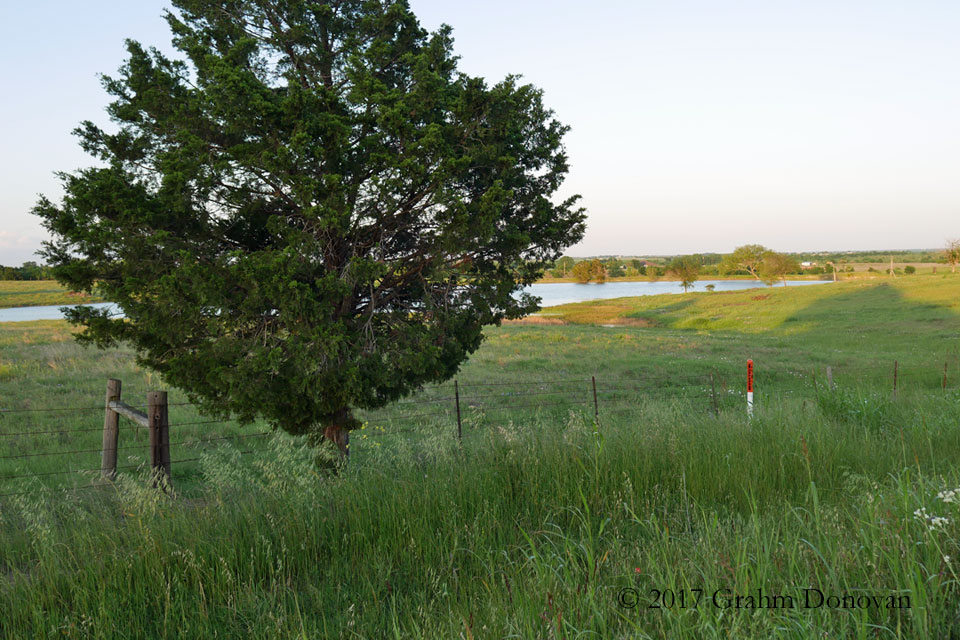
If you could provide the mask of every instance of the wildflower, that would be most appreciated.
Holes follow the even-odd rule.
[[[943,527],[950,523],[949,518],[934,515],[932,516],[927,513],[926,509],[922,507],[914,511],[914,517],[922,521],[927,524],[930,530]]]
[[[960,503],[960,488],[957,489],[940,491],[937,495],[938,498],[945,503]]]
[[[951,560],[951,556],[947,555],[943,555],[943,560],[945,564],[949,564]]]

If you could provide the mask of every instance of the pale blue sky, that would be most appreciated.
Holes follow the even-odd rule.
[[[572,168],[564,191],[580,193],[589,212],[588,233],[570,254],[656,254],[730,250],[740,243],[760,243],[782,250],[924,248],[941,246],[945,238],[960,236],[960,37],[960,3],[943,1],[740,1],[673,0],[656,2],[491,0],[481,3],[410,0],[425,27],[452,24],[462,71],[495,81],[513,72],[545,90],[546,101],[572,129],[566,140]],[[169,49],[169,33],[160,17],[165,2],[96,0],[85,2],[4,3],[0,11],[0,53],[5,91],[0,106],[0,264],[20,264],[38,247],[44,232],[28,212],[39,192],[58,198],[60,189],[51,172],[90,165],[69,132],[83,119],[106,122],[97,72],[113,73],[124,58],[124,37]]]

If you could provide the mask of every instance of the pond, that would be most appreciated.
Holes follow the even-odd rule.
[[[536,284],[526,288],[525,292],[541,297],[543,307],[592,300],[684,292],[677,281],[643,281],[641,282],[610,282],[602,284],[553,283],[545,284]],[[9,322],[62,319],[61,305],[46,306],[17,307],[0,309],[0,322]],[[767,286],[754,280],[706,280],[696,282],[691,291],[705,291],[705,287],[710,284],[714,285],[716,291],[742,290]],[[788,286],[827,284],[827,281],[787,281]],[[96,308],[113,307],[112,303],[97,303],[89,305]]]
[[[600,299],[654,295],[684,293],[678,281],[641,281],[639,282],[609,282],[601,284],[558,283],[538,284],[527,287],[525,292],[541,297],[543,307]],[[715,291],[729,291],[768,287],[764,283],[753,280],[702,280],[696,282],[689,291],[705,291],[707,285],[714,285]],[[830,281],[803,280],[799,281],[787,281],[787,286],[798,286],[828,284]],[[783,287],[783,283],[779,283],[775,286]]]
[[[61,308],[65,305],[54,305],[50,306],[36,306],[5,308],[0,309],[0,322],[9,322],[62,319],[64,317]],[[115,307],[112,303],[94,303],[86,306],[90,306],[96,308]]]

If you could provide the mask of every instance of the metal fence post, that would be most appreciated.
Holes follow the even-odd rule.
[[[599,415],[597,394],[596,377],[592,375],[592,383],[593,397],[595,412],[595,422],[599,425]]]
[[[894,363],[893,376],[893,397],[896,399],[898,391],[898,362],[896,359]]]
[[[459,386],[458,381],[459,380],[455,379],[455,402],[457,421],[457,433],[458,441],[462,443],[462,425],[460,404],[459,391]]]

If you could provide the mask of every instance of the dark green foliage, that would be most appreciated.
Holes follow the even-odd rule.
[[[551,200],[569,169],[561,140],[567,130],[542,103],[540,91],[511,77],[493,86],[457,72],[449,27],[432,34],[422,29],[406,3],[347,0],[332,3],[178,0],[167,18],[184,61],[175,61],[130,41],[128,63],[103,85],[115,99],[107,111],[119,130],[112,134],[87,121],[77,131],[82,146],[103,165],[62,176],[66,195],[59,206],[43,198],[35,209],[54,238],[44,250],[58,280],[78,291],[95,287],[124,310],[125,321],[91,309],[74,308],[68,319],[84,328],[79,339],[105,347],[123,340],[137,348],[139,363],[160,372],[213,415],[234,414],[247,421],[259,416],[292,433],[318,433],[318,425],[352,426],[350,407],[379,407],[425,384],[449,379],[482,341],[482,327],[535,311],[537,299],[515,295],[584,233],[584,216],[574,196],[558,204]]]
[[[29,281],[48,280],[53,279],[53,273],[51,268],[47,266],[38,264],[32,261],[24,262],[20,267],[8,267],[0,265],[0,280],[19,281]]]
[[[911,265],[907,265],[903,268],[903,272],[906,274],[915,274],[916,272],[916,268]]]

